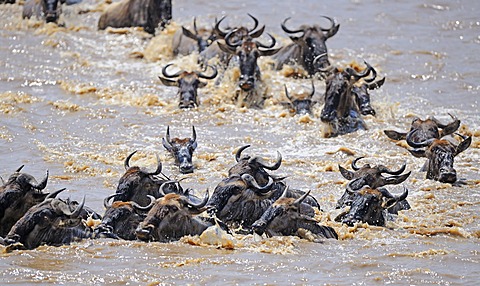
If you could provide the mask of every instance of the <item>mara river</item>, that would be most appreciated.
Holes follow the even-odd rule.
[[[138,29],[117,29],[97,30],[97,21],[110,0],[84,0],[81,4],[63,7],[62,26],[21,19],[22,3],[0,5],[0,174],[5,179],[23,164],[23,171],[40,180],[48,169],[50,174],[47,191],[68,188],[60,197],[80,200],[85,196],[87,205],[103,215],[103,199],[115,191],[127,155],[138,149],[131,163],[154,169],[156,153],[160,156],[165,174],[176,179],[184,178],[182,185],[199,191],[213,190],[234,163],[234,152],[240,146],[251,144],[245,153],[259,155],[272,162],[279,150],[283,157],[283,164],[274,174],[287,176],[287,183],[296,188],[311,191],[323,208],[316,216],[322,224],[332,226],[339,233],[339,239],[316,243],[294,237],[268,238],[250,235],[227,237],[189,237],[173,243],[153,243],[118,241],[109,239],[87,240],[61,247],[40,247],[34,250],[7,252],[0,246],[0,284],[135,285],[386,285],[478,285],[480,278],[480,177],[479,170],[480,148],[480,2],[464,0],[424,0],[386,1],[378,0],[300,1],[241,1],[173,0],[173,23],[153,37]],[[183,25],[191,27],[194,15],[198,25],[210,27],[217,16],[228,15],[224,22],[230,25],[252,25],[247,13],[252,13],[283,46],[290,41],[279,25],[288,16],[292,27],[308,24],[328,25],[322,15],[333,17],[340,26],[338,33],[327,41],[331,63],[338,66],[367,61],[386,79],[384,86],[371,92],[376,115],[364,117],[369,129],[333,138],[323,138],[324,127],[318,118],[323,104],[324,80],[315,80],[317,104],[311,116],[295,116],[281,104],[285,101],[284,84],[294,93],[310,90],[310,80],[287,77],[289,70],[271,70],[268,57],[259,60],[267,100],[263,109],[246,109],[232,103],[238,69],[227,70],[222,79],[199,90],[200,107],[189,110],[178,110],[176,88],[163,86],[158,78],[164,65],[171,62],[185,69],[197,69],[197,54],[173,58],[171,44],[173,33]],[[365,155],[362,161],[397,168],[405,162],[412,175],[401,185],[387,187],[394,194],[400,194],[405,186],[412,209],[401,213],[384,227],[374,227],[363,223],[350,228],[332,220],[338,213],[334,206],[348,182],[338,172],[338,164],[350,169],[351,160]],[[425,179],[425,173],[419,171],[425,160],[409,155],[404,141],[394,142],[383,134],[383,129],[406,130],[414,117],[434,116],[443,122],[450,122],[449,112],[461,120],[460,132],[473,138],[471,147],[456,157],[455,168],[466,185],[454,186]],[[195,173],[182,176],[161,143],[168,125],[173,137],[188,137],[193,124],[196,128],[198,145],[194,158]]]

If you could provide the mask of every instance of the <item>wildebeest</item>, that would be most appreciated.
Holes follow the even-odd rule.
[[[426,165],[426,178],[429,179],[439,181],[443,183],[453,183],[457,182],[457,175],[453,165],[455,156],[466,150],[471,145],[471,137],[467,137],[459,134],[458,135],[462,137],[463,141],[457,145],[445,139],[430,138],[421,142],[416,142],[407,136],[407,144],[417,149],[409,149],[409,152],[416,157],[425,157],[428,159]],[[423,148],[425,149],[418,149]]]
[[[156,198],[162,197],[163,195],[160,191],[160,185],[169,179],[161,173],[162,171],[162,165],[157,154],[157,166],[155,171],[149,171],[137,166],[130,167],[129,162],[131,158],[137,151],[134,151],[125,159],[124,166],[126,170],[125,174],[120,178],[116,192],[117,196],[115,196],[114,201],[123,201],[125,202],[132,201],[140,205],[145,205],[149,204],[150,200],[147,195],[150,195]],[[160,178],[159,175],[163,175]]]
[[[0,188],[0,236],[5,236],[14,224],[33,206],[42,202],[50,193],[43,193],[42,190],[46,187],[48,179],[48,170],[45,177],[38,183],[33,176],[21,172],[23,166],[22,166],[16,170]]]
[[[213,64],[212,59],[217,58],[216,66],[220,67],[225,68],[227,67],[232,57],[231,53],[223,51],[218,44],[222,44],[225,45],[225,40],[226,36],[230,34],[231,41],[236,43],[248,38],[249,39],[257,38],[261,36],[264,32],[265,26],[263,26],[257,30],[258,25],[258,21],[255,17],[250,14],[248,14],[250,18],[254,21],[254,26],[250,29],[244,26],[230,28],[226,30],[221,30],[220,25],[225,18],[226,17],[222,17],[215,25],[213,31],[217,39],[210,45],[204,50],[200,53],[199,60],[202,65],[205,66],[209,63]]]
[[[282,28],[286,33],[293,35],[289,37],[294,42],[284,47],[272,58],[276,61],[275,67],[277,70],[282,69],[284,65],[300,65],[307,71],[309,75],[313,75],[330,65],[328,58],[326,43],[326,40],[333,36],[338,32],[339,26],[332,18],[326,16],[322,16],[330,21],[331,25],[329,28],[323,28],[317,25],[312,26],[302,25],[299,29],[293,30],[286,27],[286,22],[291,18],[286,18],[281,25]],[[302,33],[298,36],[292,36],[299,33]]]
[[[312,89],[310,93],[308,94],[303,93],[303,94],[290,95],[290,93],[289,93],[286,85],[284,86],[285,90],[285,94],[289,101],[287,104],[294,110],[295,114],[302,115],[307,114],[311,115],[312,113],[311,109],[316,102],[312,99],[315,93],[315,87],[313,81],[312,82]]]
[[[166,149],[175,159],[175,163],[179,166],[180,172],[184,174],[191,173],[194,171],[194,167],[192,163],[192,159],[193,153],[197,147],[196,134],[195,128],[196,127],[192,126],[192,137],[188,138],[170,138],[169,126],[167,126],[166,136],[162,140],[163,145]]]
[[[240,75],[238,83],[242,97],[237,99],[239,104],[249,107],[262,107],[265,98],[256,89],[258,86],[257,82],[261,81],[261,74],[260,69],[257,63],[257,59],[262,56],[270,56],[278,52],[280,49],[274,49],[276,42],[275,38],[272,35],[268,34],[271,39],[271,45],[266,45],[254,40],[249,37],[234,42],[232,41],[234,33],[230,32],[225,38],[225,44],[218,43],[221,50],[227,53],[238,56]]]
[[[66,244],[86,238],[92,238],[93,234],[90,229],[82,224],[82,218],[81,214],[85,201],[85,197],[80,204],[75,204],[71,201],[66,201],[56,198],[49,198],[41,203],[36,205],[29,209],[21,219],[17,221],[3,241],[9,250],[20,249],[33,249],[41,245],[50,245],[57,246]]]
[[[408,137],[407,143],[412,147],[416,147],[409,144],[408,142],[418,143],[427,140],[435,138],[435,139],[439,139],[443,137],[454,133],[459,128],[461,121],[453,115],[449,114],[453,121],[447,124],[442,124],[439,120],[434,117],[428,117],[427,119],[423,120],[417,117],[412,120],[411,126],[409,132],[399,132],[392,130],[384,130],[384,132],[390,139],[397,140],[406,140]]]
[[[255,233],[261,235],[265,232],[269,237],[274,236],[289,236],[294,235],[304,237],[304,235],[301,231],[302,229],[309,232],[314,237],[314,241],[320,240],[323,238],[333,238],[338,239],[338,236],[334,229],[330,227],[321,225],[314,219],[315,211],[310,205],[303,203],[303,202],[310,192],[306,192],[304,195],[296,199],[292,198],[287,198],[285,193],[271,205],[267,209],[259,219],[253,223],[252,227]]]
[[[205,206],[208,200],[208,189],[203,199],[200,203],[194,203],[184,196],[177,194],[168,194],[161,198],[157,199],[155,203],[148,213],[146,217],[139,225],[136,231],[137,238],[144,241],[151,241],[168,242],[177,240],[186,235],[199,235],[210,226],[215,225],[210,220],[197,216],[207,209]]]
[[[334,67],[333,72],[326,80],[325,103],[321,113],[321,120],[328,125],[330,130],[326,132],[325,137],[335,136],[353,132],[360,129],[368,129],[361,116],[361,112],[355,98],[352,94],[353,85],[358,81],[363,78],[365,82],[370,83],[374,81],[376,77],[376,70],[365,61],[367,67],[360,73],[353,68],[349,67],[341,71]],[[373,73],[371,78],[366,78],[371,72]]]
[[[56,23],[61,13],[61,4],[65,3],[65,0],[61,1],[62,0],[28,0],[24,3],[22,14],[22,18],[30,18],[34,16],[38,18],[44,18],[47,23],[52,22]]]
[[[393,170],[383,165],[375,165],[365,164],[361,167],[357,166],[357,162],[364,157],[359,157],[352,161],[351,166],[354,171],[350,171],[339,165],[340,172],[344,178],[351,181],[347,185],[347,189],[337,203],[335,208],[342,208],[351,205],[354,198],[354,193],[347,191],[350,190],[358,190],[366,186],[375,189],[388,185],[394,185],[402,183],[410,176],[411,172],[409,172],[402,174],[406,168],[406,164],[404,164],[397,170]],[[389,212],[396,213],[400,210],[411,209],[409,204],[405,199],[389,209]],[[386,177],[382,174],[387,174],[391,176]]]
[[[394,196],[385,188],[374,189],[366,186],[358,190],[353,190],[347,186],[347,191],[352,195],[353,199],[349,211],[341,214],[335,218],[335,221],[340,221],[352,227],[356,223],[362,222],[378,226],[384,226],[389,214],[386,210],[387,210],[393,207],[399,202],[405,200],[408,195],[408,191],[405,187],[402,194],[398,196]]]
[[[179,108],[191,108],[198,107],[199,103],[197,89],[204,87],[208,84],[205,82],[199,79],[208,79],[206,80],[214,79],[218,73],[216,68],[212,66],[209,66],[213,71],[211,75],[207,75],[202,72],[194,71],[190,72],[182,70],[177,72],[178,73],[170,74],[167,71],[168,67],[172,66],[172,64],[168,64],[162,68],[162,74],[164,77],[159,77],[163,84],[167,86],[174,86],[178,87],[179,105],[178,103]]]
[[[193,20],[193,32],[185,27],[184,26],[174,34],[172,44],[172,48],[174,56],[181,55],[188,55],[194,52],[200,53],[213,43],[217,38],[216,34],[213,29],[197,28],[196,19],[195,17]]]
[[[106,209],[101,222],[98,226],[95,227],[94,232],[97,237],[103,237],[118,238],[128,240],[136,240],[136,229],[140,223],[144,220],[148,211],[153,205],[156,199],[152,196],[149,196],[151,203],[146,206],[141,206],[134,202],[126,202],[118,201],[111,203],[108,202],[118,194],[114,194],[105,198],[104,202],[104,206]]]
[[[122,1],[111,4],[103,13],[99,18],[98,29],[102,30],[108,27],[116,28],[131,27],[143,27],[144,31],[154,35],[156,29],[160,24],[160,28],[164,28],[172,18],[172,5],[171,0],[122,0]]]

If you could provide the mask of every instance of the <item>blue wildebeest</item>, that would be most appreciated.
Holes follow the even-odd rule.
[[[276,62],[275,67],[277,70],[282,69],[284,65],[301,65],[309,75],[313,75],[318,72],[322,72],[324,68],[330,65],[328,58],[326,43],[327,39],[333,36],[338,32],[339,26],[332,18],[326,16],[322,16],[330,21],[331,25],[329,28],[323,28],[317,25],[311,26],[302,25],[299,29],[292,30],[286,27],[286,22],[291,18],[287,18],[282,22],[281,26],[284,31],[289,34],[295,34],[302,33],[298,36],[289,36],[293,43],[283,47],[273,58]]]
[[[302,203],[308,196],[310,192],[307,192],[302,196],[296,199],[286,197],[286,191],[284,194],[271,205],[270,205],[259,219],[253,223],[252,227],[255,233],[261,235],[265,233],[270,237],[273,236],[289,236],[294,235],[305,238],[309,235],[313,236],[313,241],[320,241],[325,238],[331,238],[338,239],[338,236],[334,229],[330,227],[321,225],[314,219],[315,213],[314,209],[308,204]]]
[[[312,99],[315,93],[315,87],[313,81],[312,82],[312,89],[310,93],[308,94],[303,93],[303,94],[290,95],[290,93],[289,93],[286,85],[284,85],[285,90],[285,94],[289,101],[287,104],[289,106],[294,110],[295,114],[302,115],[306,114],[311,115],[312,115],[312,109],[313,105],[317,102]]]
[[[217,36],[213,29],[209,29],[203,28],[197,29],[196,19],[194,16],[193,23],[193,32],[185,27],[184,26],[174,34],[172,42],[172,48],[174,56],[181,55],[188,55],[194,52],[200,53],[213,43],[217,38]]]
[[[65,0],[61,1],[62,0],[28,0],[24,3],[22,14],[22,18],[30,18],[34,16],[38,18],[43,18],[47,23],[52,22],[56,23],[61,13],[61,4],[65,2]]]
[[[101,14],[98,24],[98,29],[102,30],[108,27],[116,28],[131,27],[142,27],[147,32],[154,35],[156,29],[160,24],[160,28],[164,28],[172,18],[172,5],[171,0],[124,0],[112,4]]]
[[[218,45],[222,51],[229,53],[238,57],[240,73],[238,84],[241,90],[237,99],[237,103],[249,107],[262,107],[265,99],[258,89],[258,84],[261,80],[261,74],[260,69],[257,63],[257,59],[262,56],[270,56],[278,52],[280,49],[274,49],[276,42],[275,38],[272,35],[268,34],[271,39],[271,45],[266,45],[254,40],[249,37],[233,42],[234,33],[230,32],[225,38],[225,45],[218,42]]]
[[[23,166],[22,166],[16,170],[0,188],[0,236],[5,236],[14,224],[33,206],[42,202],[50,193],[43,193],[42,190],[46,188],[48,177],[48,170],[44,179],[38,183],[33,176],[21,172]]]
[[[421,142],[416,142],[407,136],[407,144],[415,148],[414,150],[409,149],[409,152],[416,157],[427,157],[426,168],[426,178],[444,183],[457,183],[457,174],[454,168],[454,158],[459,154],[467,149],[471,145],[472,138],[458,134],[463,140],[458,145],[451,142],[449,140],[433,138],[428,139]],[[423,148],[425,149],[418,149]]]
[[[162,68],[162,74],[164,77],[159,77],[163,84],[167,86],[174,86],[178,87],[179,104],[179,108],[191,108],[198,107],[199,103],[198,98],[198,94],[197,89],[204,87],[208,84],[200,79],[208,79],[206,80],[214,79],[218,73],[216,68],[212,66],[206,66],[211,68],[213,72],[211,75],[207,75],[201,72],[196,71],[192,72],[183,71],[183,70],[176,72],[178,73],[170,74],[166,71],[168,67],[172,66],[172,64],[168,64]]]
[[[32,207],[16,222],[7,235],[4,240],[4,244],[7,245],[7,251],[18,249],[33,249],[41,245],[50,245],[57,246],[77,241],[86,238],[92,238],[93,234],[90,228],[83,225],[82,220],[85,219],[81,216],[86,198],[79,204],[69,200],[65,201],[57,198],[47,198],[43,202]]]
[[[333,67],[333,72],[326,80],[325,103],[321,113],[321,118],[322,122],[326,123],[328,128],[325,137],[330,137],[350,133],[360,129],[367,129],[366,125],[361,116],[361,112],[354,95],[352,91],[354,84],[363,78],[365,82],[370,83],[374,81],[376,77],[376,72],[374,68],[365,62],[367,67],[361,72],[357,72],[354,68],[348,67],[341,71]],[[373,73],[371,78],[365,78],[371,73]]]
[[[132,201],[128,202],[117,201],[112,203],[108,202],[118,194],[114,194],[105,198],[104,203],[105,211],[101,223],[95,227],[94,232],[97,237],[105,237],[129,240],[136,240],[136,229],[146,216],[147,212],[151,209],[155,201],[154,197],[149,195],[151,202],[148,206],[141,206]]]
[[[411,172],[409,172],[402,174],[406,168],[406,164],[404,164],[397,170],[393,170],[383,165],[375,165],[365,164],[361,167],[357,166],[357,162],[364,157],[359,157],[352,161],[351,166],[354,171],[350,171],[338,165],[340,172],[344,178],[351,181],[347,185],[347,190],[358,190],[366,186],[375,189],[388,185],[394,185],[402,183],[410,176]],[[353,192],[345,191],[341,198],[337,201],[336,208],[342,208],[346,206],[351,206],[354,196]],[[410,209],[409,203],[405,200],[399,202],[393,207],[389,208],[388,211],[395,214],[400,210],[405,210]],[[387,174],[390,176],[385,176],[382,174]]]
[[[208,200],[208,189],[202,201],[198,203],[194,203],[187,197],[177,194],[168,194],[161,198],[157,199],[155,203],[148,213],[145,219],[138,226],[136,232],[137,238],[144,241],[155,241],[166,242],[175,241],[186,235],[199,235],[209,227],[215,225],[209,218],[199,217],[198,215],[207,210],[206,204]]]
[[[335,218],[335,220],[346,224],[352,226],[356,223],[367,223],[371,225],[384,226],[389,214],[387,210],[393,207],[398,203],[405,200],[408,195],[408,191],[405,187],[402,194],[398,196],[392,195],[387,189],[383,188],[375,189],[365,186],[358,190],[354,190],[347,186],[347,191],[353,197],[349,211],[342,213]]]
[[[410,129],[408,132],[399,132],[392,130],[384,130],[384,132],[390,139],[397,140],[407,140],[407,144],[409,144],[408,142],[418,143],[427,140],[435,138],[435,139],[439,139],[445,136],[453,134],[459,128],[461,121],[453,115],[449,114],[453,121],[447,124],[442,124],[439,120],[434,117],[428,117],[427,119],[423,120],[417,117],[415,117],[412,121]],[[412,147],[416,147],[411,145],[410,145]]]
[[[175,163],[179,166],[180,172],[184,174],[191,173],[194,171],[194,167],[192,163],[192,159],[193,153],[197,147],[196,134],[195,128],[196,127],[192,126],[192,137],[186,138],[170,138],[169,126],[167,126],[167,130],[165,138],[162,138],[163,145],[166,149],[175,159]]]

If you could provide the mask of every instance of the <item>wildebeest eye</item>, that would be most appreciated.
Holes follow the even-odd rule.
[[[178,211],[178,207],[174,206],[170,206],[170,210],[174,212]]]

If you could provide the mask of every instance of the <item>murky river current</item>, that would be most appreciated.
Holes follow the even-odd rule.
[[[5,179],[24,163],[24,171],[40,180],[48,169],[50,173],[47,191],[68,188],[60,197],[81,200],[85,195],[87,205],[103,215],[103,199],[114,192],[119,178],[124,172],[123,162],[128,153],[138,150],[131,163],[149,168],[155,168],[155,153],[161,157],[165,174],[173,178],[184,178],[182,185],[200,191],[213,190],[234,163],[234,151],[240,146],[252,144],[244,153],[260,155],[273,162],[277,149],[283,156],[282,166],[274,174],[288,176],[287,183],[295,188],[312,191],[324,210],[316,216],[322,223],[334,227],[341,239],[315,243],[295,237],[263,238],[256,236],[234,236],[230,247],[222,247],[194,237],[167,244],[108,240],[88,240],[61,247],[40,247],[34,250],[5,253],[0,246],[0,284],[77,284],[152,285],[163,284],[372,285],[395,284],[477,285],[480,280],[480,212],[480,118],[479,114],[480,86],[480,1],[362,1],[251,1],[173,1],[173,23],[153,38],[138,29],[96,30],[98,19],[108,0],[84,0],[81,4],[63,7],[62,26],[21,19],[22,4],[0,4],[0,175]],[[231,25],[253,25],[246,13],[251,13],[284,45],[290,41],[279,25],[287,17],[292,28],[305,24],[329,25],[321,15],[332,16],[341,25],[338,33],[327,41],[331,63],[341,66],[366,60],[386,79],[384,86],[370,93],[378,115],[365,117],[369,129],[334,138],[322,138],[323,126],[319,119],[325,83],[315,80],[317,104],[313,116],[294,116],[280,103],[286,101],[284,83],[295,93],[310,90],[310,80],[285,77],[287,71],[272,71],[267,57],[259,60],[267,99],[263,110],[241,108],[231,102],[238,69],[228,70],[221,81],[212,81],[199,92],[200,106],[192,110],[178,110],[176,88],[163,86],[158,78],[164,65],[171,62],[183,69],[196,69],[197,55],[173,58],[171,44],[173,33],[183,25],[191,27],[194,15],[198,25],[210,27],[216,17],[227,15],[225,23]],[[401,213],[385,227],[373,227],[365,224],[349,227],[333,221],[338,211],[333,207],[348,183],[338,172],[338,164],[350,169],[351,160],[364,155],[363,161],[397,168],[405,162],[412,175],[405,181],[412,209]],[[394,143],[383,134],[383,129],[406,130],[415,115],[423,118],[433,115],[445,123],[450,121],[449,112],[463,121],[459,132],[474,137],[471,147],[456,157],[455,165],[458,175],[468,183],[461,188],[429,180],[419,171],[424,161],[409,154],[404,143]],[[168,125],[173,138],[190,136],[192,124],[196,127],[199,147],[194,155],[195,173],[182,176],[161,143]],[[401,194],[403,185],[387,187],[394,194]]]

